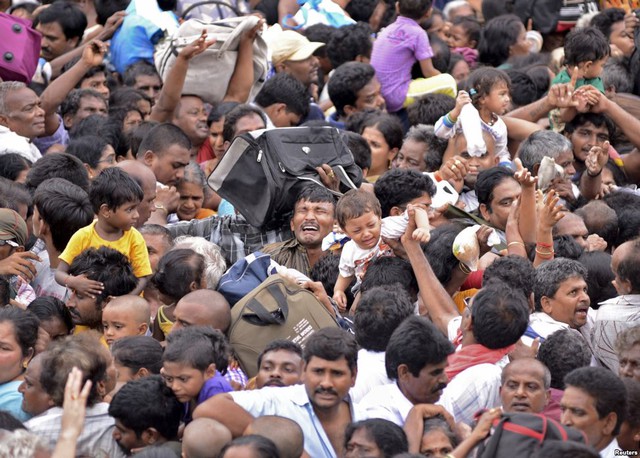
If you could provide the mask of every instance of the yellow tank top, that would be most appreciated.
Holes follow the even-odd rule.
[[[158,310],[157,314],[156,319],[160,328],[166,337],[170,333],[174,323],[168,319],[164,312],[164,308],[167,306],[161,306]]]

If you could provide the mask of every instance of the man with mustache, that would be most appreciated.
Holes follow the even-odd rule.
[[[514,360],[503,368],[500,391],[500,395],[504,412],[542,413],[550,398],[551,373],[547,367],[539,361],[533,358],[523,358]]]
[[[274,340],[265,348],[258,358],[258,373],[256,377],[256,387],[259,389],[265,387],[281,387],[299,384],[301,380],[303,364],[302,353],[302,348],[297,343],[286,340]]]
[[[339,328],[325,328],[311,334],[305,343],[304,356],[303,384],[277,388],[267,387],[258,390],[227,393],[214,396],[198,406],[193,414],[194,418],[206,417],[215,419],[228,427],[234,437],[240,437],[255,417],[266,415],[275,415],[288,418],[299,424],[302,429],[304,437],[304,449],[309,456],[316,458],[336,458],[344,446],[344,430],[348,424],[365,418],[364,412],[348,398],[349,389],[354,385],[357,373],[357,343],[352,335]]]
[[[454,347],[442,333],[426,318],[413,315],[403,321],[392,334],[386,349],[385,362],[387,375],[393,383],[372,388],[359,404],[366,410],[367,418],[382,418],[403,426],[409,412],[415,404],[436,404],[448,382],[448,377],[445,371],[448,356],[453,353]]]

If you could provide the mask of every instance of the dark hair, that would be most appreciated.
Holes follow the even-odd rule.
[[[498,67],[507,61],[510,55],[510,47],[514,45],[518,40],[520,34],[524,27],[522,21],[515,14],[507,14],[495,17],[485,23],[481,38],[477,48],[479,53],[479,62],[494,67]]]
[[[612,282],[616,278],[611,268],[611,254],[599,251],[594,251],[590,252],[584,252],[577,260],[587,268],[587,277],[586,281],[592,309],[598,309],[601,302],[616,297],[617,294]]]
[[[448,140],[438,137],[434,132],[434,127],[421,124],[411,126],[404,139],[405,143],[410,140],[416,143],[420,143],[424,144],[426,148],[423,155],[423,160],[426,172],[433,172],[438,171],[442,164],[444,154],[445,154],[448,144]]]
[[[25,425],[10,413],[4,410],[0,410],[0,430],[8,431],[12,432],[19,429],[27,429]]]
[[[51,178],[61,178],[80,187],[85,191],[88,191],[90,183],[88,172],[81,161],[77,157],[64,153],[57,154],[48,154],[39,159],[33,166],[27,175],[26,185],[32,194],[38,186],[43,182]]]
[[[73,89],[69,93],[60,106],[60,113],[63,118],[68,115],[75,116],[80,108],[80,103],[83,98],[93,98],[98,99],[107,106],[106,102],[101,94],[93,89],[86,88],[82,89]],[[102,115],[98,115],[104,119],[106,116]]]
[[[229,449],[236,446],[248,446],[252,448],[254,455],[258,458],[280,458],[280,455],[276,446],[272,440],[260,435],[247,435],[238,437],[225,445],[220,452],[219,457],[223,458]]]
[[[42,220],[49,225],[54,248],[61,253],[65,248],[73,234],[78,230],[91,224],[94,214],[88,194],[78,186],[62,178],[51,178],[42,182],[35,191],[34,203]]]
[[[129,0],[94,0],[94,5],[97,15],[97,23],[103,26],[105,25],[109,17],[111,17],[116,12],[125,10],[129,4]]]
[[[167,440],[176,440],[183,411],[183,404],[179,402],[172,390],[167,386],[160,375],[152,375],[141,379],[130,381],[120,388],[111,401],[108,409],[109,415],[117,420],[127,428],[132,429],[135,433],[137,438],[141,438],[143,432],[148,428],[155,428],[161,436]]]
[[[358,97],[358,92],[364,88],[375,76],[375,69],[369,64],[358,62],[346,62],[335,69],[328,83],[328,90],[329,96],[336,109],[338,116],[345,116],[344,107],[348,105],[354,106]]]
[[[157,340],[150,336],[138,336],[129,336],[117,339],[112,345],[111,352],[115,360],[123,366],[129,368],[132,372],[137,373],[140,369],[144,368],[152,374],[159,374],[162,364],[163,347]]]
[[[72,319],[69,311],[64,302],[57,298],[50,296],[40,296],[33,300],[27,307],[27,311],[33,314],[38,318],[40,322],[45,322],[57,318],[64,324],[69,332],[73,327]]]
[[[625,281],[629,281],[631,285],[631,291],[629,294],[640,294],[640,237],[639,239],[635,239],[629,242],[631,245],[630,253],[620,261],[617,267],[617,274],[620,279]]]
[[[349,15],[352,19],[358,22],[369,22],[372,15],[379,2],[378,0],[351,0],[347,5],[345,10]],[[319,40],[314,38],[313,40],[307,36],[311,41],[325,41]],[[329,27],[333,30],[337,30],[335,28]]]
[[[31,169],[32,163],[19,154],[15,153],[2,154],[2,161],[0,161],[0,176],[15,182],[21,172]]]
[[[19,206],[21,205],[27,207],[27,211],[26,215],[27,219],[33,214],[33,198],[32,196],[24,184],[11,181],[0,176],[0,196],[7,201],[7,208],[16,209],[13,211],[19,212]]]
[[[431,59],[434,68],[442,73],[446,73],[447,70],[450,64],[451,54],[451,50],[446,42],[442,39],[434,31],[428,34],[430,44],[434,53]],[[415,74],[415,77],[419,78],[423,76],[421,70]],[[420,69],[419,65],[415,65],[413,69]]]
[[[356,422],[348,425],[345,431],[344,444],[345,450],[354,433],[359,430],[364,430],[369,439],[373,441],[381,451],[384,457],[392,457],[399,453],[408,452],[408,441],[404,430],[399,426],[388,420],[377,418],[373,418]]]
[[[565,64],[572,67],[588,61],[596,62],[610,56],[610,46],[607,39],[601,31],[594,27],[585,27],[583,28],[575,28],[566,36],[564,44],[564,58]]]
[[[498,166],[485,170],[481,171],[478,175],[475,186],[475,190],[477,195],[479,204],[485,204],[487,211],[492,212],[491,205],[494,189],[504,181],[510,179],[515,180],[513,171],[506,167],[502,166]]]
[[[324,187],[313,184],[311,184],[302,188],[298,194],[296,198],[296,203],[303,201],[313,202],[315,203],[324,202],[334,204],[336,203],[334,195]]]
[[[43,10],[34,18],[33,25],[34,30],[40,24],[46,24],[56,22],[59,24],[66,38],[67,39],[78,38],[78,44],[82,37],[87,26],[87,19],[82,10],[78,7],[76,3],[69,1],[56,1]]]
[[[430,177],[415,170],[410,170],[394,168],[386,172],[378,179],[374,185],[374,192],[380,203],[382,217],[388,217],[393,207],[401,207],[405,206],[413,200],[426,194],[431,197],[435,196],[436,192],[435,185]]]
[[[530,75],[525,70],[511,69],[506,69],[505,72],[510,79],[511,87],[510,91],[511,95],[511,99],[516,108],[530,104],[539,99],[539,95],[536,85]]]
[[[71,140],[66,148],[65,152],[79,158],[84,163],[93,168],[97,168],[100,162],[100,159],[104,150],[109,145],[105,138],[97,136],[82,136]]]
[[[303,352],[303,356],[305,363],[309,363],[312,357],[316,357],[322,359],[330,361],[336,361],[342,358],[346,359],[349,368],[353,374],[357,369],[357,357],[358,347],[354,336],[346,331],[336,327],[331,328],[324,328],[312,333],[307,341]]]
[[[343,131],[342,134],[345,141],[354,158],[355,163],[363,170],[371,168],[371,149],[368,143],[361,135],[354,132],[347,131]]]
[[[627,392],[627,409],[626,422],[633,428],[640,426],[640,384],[637,380],[625,377],[622,380],[625,385]]]
[[[497,84],[502,83],[506,84],[507,88],[511,93],[511,82],[507,73],[501,70],[489,67],[482,67],[472,71],[465,83],[467,91],[471,94],[471,98],[476,107],[480,98],[484,96],[488,96],[492,89]],[[475,90],[475,94],[471,93]]]
[[[346,119],[345,126],[347,131],[354,132],[360,134],[363,130],[363,125],[370,117],[375,116],[382,114],[381,110],[377,108],[364,108],[364,109],[357,111],[351,113]]]
[[[372,287],[363,293],[354,316],[354,328],[356,340],[361,347],[369,351],[384,352],[394,330],[408,317],[414,313],[414,307],[407,293],[400,289],[394,288],[390,285]]]
[[[228,112],[225,116],[225,120],[223,126],[223,140],[231,142],[236,137],[236,127],[239,120],[244,117],[252,115],[257,115],[266,125],[265,114],[259,109],[247,104],[240,104]]]
[[[455,221],[435,228],[431,233],[431,240],[423,249],[424,253],[430,264],[437,278],[442,285],[446,285],[451,279],[453,273],[459,261],[453,253],[452,248],[453,243],[458,234],[464,229],[465,225],[459,221]]]
[[[302,359],[303,353],[302,347],[297,343],[289,340],[283,339],[276,339],[267,344],[267,345],[262,351],[259,355],[257,359],[257,367],[259,368],[264,357],[268,353],[281,350],[297,354]]]
[[[540,344],[537,359],[545,365],[549,370],[551,374],[551,388],[562,390],[565,388],[564,381],[566,375],[570,372],[577,368],[589,366],[591,359],[591,352],[586,342],[582,336],[574,330],[570,329],[561,329],[551,334]]]
[[[311,269],[310,274],[310,278],[314,281],[320,281],[328,295],[332,298],[339,271],[340,255],[336,255],[332,253],[327,253],[318,260]],[[352,304],[354,300],[354,295],[351,290],[356,281],[355,277],[345,291],[348,304]]]
[[[615,23],[624,22],[625,16],[625,11],[621,8],[606,8],[591,18],[590,25],[599,30],[610,42],[610,36],[612,31],[612,27]]]
[[[92,386],[86,405],[91,406],[100,401],[101,396],[98,390],[98,384],[106,379],[107,360],[104,356],[102,344],[92,336],[69,336],[53,343],[42,356],[40,382],[44,391],[50,396],[57,407],[61,407],[64,399],[64,392],[68,376],[74,366],[82,370],[82,386],[88,380],[92,380]]]
[[[338,30],[337,29],[328,25],[320,23],[317,23],[305,28],[302,32],[305,37],[310,41],[315,42],[320,42],[326,44],[328,43],[334,31]],[[321,50],[327,47],[322,47],[317,50]]]
[[[616,131],[615,125],[608,116],[598,113],[578,113],[573,119],[565,124],[564,133],[570,134],[580,127],[588,123],[592,124],[596,127],[606,127],[610,137],[613,137]]]
[[[15,339],[20,347],[23,358],[29,355],[30,350],[34,350],[38,335],[39,319],[34,315],[14,306],[8,305],[0,308],[0,323],[7,322],[11,323],[15,335]]]
[[[368,23],[364,22],[356,22],[358,23],[348,25],[335,29],[326,47],[326,52],[333,68],[336,69],[341,65],[347,62],[352,62],[359,56],[370,58],[373,46],[371,37],[372,31]]]
[[[173,362],[186,364],[200,371],[205,371],[211,364],[215,364],[216,370],[224,375],[226,373],[230,354],[230,347],[223,333],[208,326],[190,326],[188,327],[179,329],[167,335],[167,344],[162,358],[163,362]]]
[[[401,122],[396,116],[385,113],[381,113],[367,118],[363,124],[361,134],[367,128],[373,128],[377,130],[382,134],[390,149],[397,148],[399,149],[402,145],[403,139],[403,128]]]
[[[445,416],[439,415],[435,415],[437,416],[427,418],[424,420],[423,431],[423,436],[432,431],[439,431],[443,433],[447,438],[450,442],[453,449],[459,444],[460,440],[455,433],[454,433],[444,417]]]
[[[431,9],[432,5],[432,0],[401,0],[398,2],[399,6],[399,15],[407,17],[416,20],[420,19]]]
[[[176,301],[182,298],[191,291],[190,283],[194,282],[199,285],[203,277],[205,268],[205,264],[203,256],[190,249],[175,249],[169,251],[162,256],[158,263],[157,271],[151,279],[152,284],[163,294]]]
[[[127,140],[130,146],[131,153],[136,157],[139,150],[142,142],[147,135],[152,129],[161,124],[155,121],[143,121],[136,127],[130,131],[127,135]]]
[[[6,275],[0,275],[0,307],[4,307],[5,305],[9,305],[11,297],[11,290],[10,277]]]
[[[118,167],[112,167],[102,170],[100,173],[93,181],[89,193],[89,197],[95,213],[99,213],[101,206],[106,205],[109,210],[114,210],[123,205],[142,201],[144,197],[143,191],[139,184],[126,172]]]
[[[498,349],[505,348],[518,342],[527,329],[529,318],[529,308],[527,300],[523,293],[515,290],[505,284],[497,282],[491,282],[480,290],[474,297],[471,313],[473,325],[473,335],[478,343],[490,349]]]
[[[122,128],[122,122],[114,118],[106,118],[102,115],[94,114],[83,119],[73,126],[69,134],[72,139],[88,135],[98,136],[104,138],[114,149],[117,157],[125,157],[129,149],[129,143],[128,139],[124,134]]]
[[[582,218],[590,234],[596,234],[602,237],[607,243],[607,247],[614,247],[618,233],[619,220],[616,212],[604,202],[600,200],[595,200],[588,203],[584,206],[576,210],[575,213]],[[618,166],[613,166],[618,170]]]
[[[542,311],[541,301],[542,297],[553,298],[557,292],[561,284],[568,279],[576,277],[580,277],[586,280],[587,276],[587,271],[585,267],[577,261],[564,258],[557,258],[548,261],[537,267],[536,272],[536,278],[534,286],[534,291],[536,311]]]
[[[141,234],[145,234],[162,236],[165,242],[168,246],[172,246],[174,242],[174,237],[172,233],[164,226],[157,224],[153,224],[147,223],[138,229]]]
[[[278,73],[271,78],[268,79],[255,98],[254,102],[261,107],[265,108],[277,103],[285,103],[287,112],[292,112],[300,116],[301,119],[305,118],[309,111],[309,98],[307,90],[303,84],[296,78],[286,73]]]
[[[137,104],[141,101],[145,101],[151,104],[153,103],[152,99],[147,94],[140,90],[130,87],[122,87],[110,93],[109,108],[123,107],[127,109],[138,109]]]
[[[126,67],[123,76],[123,82],[124,86],[133,87],[135,84],[138,76],[152,76],[157,77],[162,83],[162,79],[153,64],[148,62],[145,60],[140,60]]]
[[[151,128],[141,142],[136,154],[136,158],[143,156],[146,151],[151,151],[157,155],[162,155],[167,149],[173,145],[177,145],[185,149],[190,150],[192,145],[187,135],[178,127],[170,123],[161,123]]]
[[[85,275],[90,279],[103,283],[104,288],[102,293],[96,296],[96,306],[100,308],[103,301],[110,296],[116,297],[131,293],[137,286],[138,280],[134,274],[132,267],[126,256],[118,251],[108,247],[104,246],[98,248],[88,248],[75,257],[69,268],[69,274],[74,276]]]
[[[421,124],[428,125],[435,125],[439,118],[445,115],[454,108],[456,103],[454,98],[446,94],[434,93],[422,97],[407,108],[407,113],[410,126]]]
[[[618,191],[605,195],[603,199],[606,204],[612,208],[616,213],[620,224],[619,227],[618,237],[616,238],[615,245],[618,246],[627,241],[633,239],[638,236],[638,227],[640,227],[640,213],[637,208],[640,208],[640,196],[635,195],[634,193]]]
[[[535,278],[535,269],[530,261],[524,258],[516,255],[507,255],[499,258],[486,268],[483,275],[483,284],[487,284],[492,281],[496,281],[507,285],[514,289],[523,293],[526,298],[529,298],[533,292],[533,286]]]
[[[565,385],[579,389],[585,392],[594,399],[599,419],[601,419],[613,411],[617,416],[616,426],[612,432],[612,436],[617,436],[621,425],[624,421],[626,416],[626,408],[627,396],[626,389],[623,382],[609,370],[601,367],[583,367],[570,372],[564,379]]]
[[[561,235],[553,238],[555,256],[568,259],[576,260],[583,254],[584,250],[571,235]]]
[[[84,80],[92,77],[98,74],[102,74],[108,77],[105,64],[99,64],[101,65],[94,66],[87,70],[80,81],[76,84],[75,88],[79,89],[81,85]],[[62,69],[62,73],[65,73],[81,60],[81,56],[77,56],[69,61],[63,65]]]
[[[465,31],[470,41],[476,41],[476,46],[480,42],[481,36],[482,27],[479,22],[475,17],[471,16],[456,16],[451,22],[453,26],[460,25]]]
[[[451,342],[425,317],[413,315],[404,320],[396,329],[389,340],[385,355],[385,365],[387,376],[394,381],[398,379],[398,365],[406,364],[409,371],[414,377],[418,377],[421,370],[428,365],[440,364],[445,361],[448,356],[454,352],[454,348]]]
[[[234,108],[240,104],[237,102],[234,101],[230,102],[223,102],[214,106],[210,111],[207,120],[207,125],[210,127],[212,123],[217,122],[221,119],[225,117],[227,113],[231,111]],[[274,75],[274,77],[278,75]]]
[[[410,301],[416,301],[418,290],[418,286],[416,278],[409,262],[394,256],[384,256],[376,259],[371,262],[362,281],[360,292],[363,293],[376,287],[385,286],[401,287],[401,290],[409,296]]]
[[[355,190],[351,190],[344,194],[338,201],[336,207],[336,219],[339,225],[344,228],[349,220],[359,217],[368,212],[373,212],[376,216],[381,217],[381,211],[380,204],[375,196],[368,192],[359,189]]]

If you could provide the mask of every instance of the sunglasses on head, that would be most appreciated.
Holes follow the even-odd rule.
[[[15,248],[18,248],[20,245],[15,242],[16,241],[10,240],[0,240],[0,246],[8,245]]]

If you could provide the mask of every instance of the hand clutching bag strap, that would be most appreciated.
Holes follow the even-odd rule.
[[[271,341],[278,339],[286,339],[297,343],[304,347],[305,343],[312,333],[325,327],[338,327],[338,323],[319,300],[309,291],[286,280],[281,275],[272,275],[238,302],[231,310],[231,325],[229,331],[229,341],[242,368],[250,378],[257,374],[257,357]]]
[[[316,169],[323,164],[329,164],[340,180],[343,191],[358,188],[362,181],[362,171],[355,163],[353,156],[336,128],[327,126],[305,127],[283,128],[255,131],[236,137],[209,177],[208,182],[212,189],[235,206],[250,224],[256,227],[264,227],[270,223],[277,225],[287,220],[294,206],[299,191],[310,184],[324,186]]]
[[[185,21],[171,38],[158,45],[155,53],[154,60],[158,71],[164,82],[178,54],[184,47],[198,39],[202,31],[206,29],[208,39],[216,39],[215,43],[201,53],[190,60],[182,93],[198,96],[208,103],[218,103],[223,100],[236,65],[240,40],[243,34],[256,26],[260,19],[255,16],[243,16],[209,22],[193,19]],[[250,101],[258,93],[265,81],[268,69],[267,44],[259,33],[253,43],[253,61],[254,81],[250,94]]]

